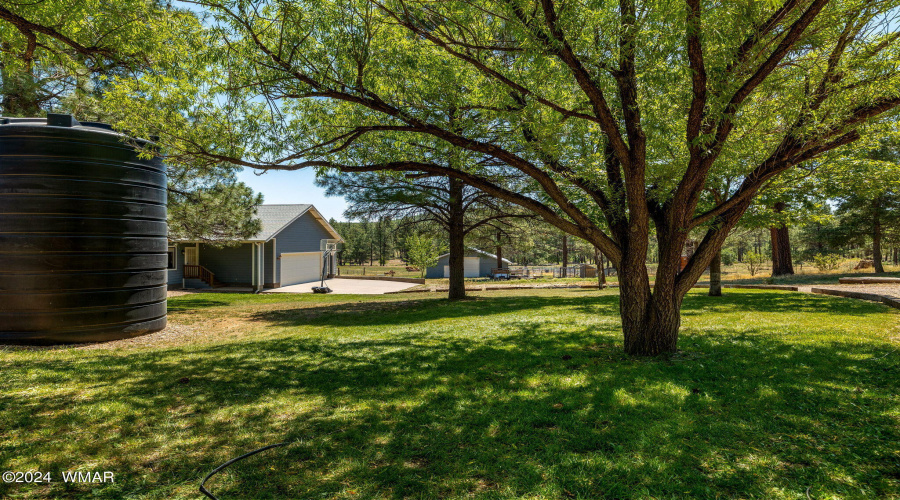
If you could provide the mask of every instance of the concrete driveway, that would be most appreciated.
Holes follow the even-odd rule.
[[[375,280],[342,279],[338,278],[334,279],[325,280],[325,284],[337,294],[383,294],[407,289],[418,285],[413,283]],[[320,281],[298,284],[267,290],[263,293],[312,293],[311,287],[320,286]]]

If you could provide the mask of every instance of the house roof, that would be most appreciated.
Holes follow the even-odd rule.
[[[260,205],[257,209],[257,216],[260,220],[261,224],[261,231],[250,239],[266,241],[275,235],[311,208],[312,204],[273,204],[271,205]]]
[[[312,204],[265,204],[257,207],[256,217],[260,219],[262,228],[260,232],[244,241],[249,242],[269,241],[295,220],[307,213],[314,217],[331,235],[335,239],[344,240]],[[194,240],[179,240],[183,242],[191,242]]]
[[[484,257],[496,260],[497,256],[494,254],[489,253],[473,247],[466,247],[467,254],[472,253],[476,253]],[[503,257],[503,262],[511,264],[513,262]],[[442,258],[450,255],[449,253],[445,253],[437,258]]]
[[[263,241],[267,241],[274,237],[286,227],[301,216],[308,212],[321,223],[332,236],[336,239],[342,239],[336,231],[320,213],[310,204],[271,204],[267,205],[260,205],[257,210],[257,217],[261,220],[262,230],[250,240]]]

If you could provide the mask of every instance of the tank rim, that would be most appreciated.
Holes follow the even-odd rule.
[[[114,130],[111,125],[103,122],[85,121],[76,120],[73,115],[48,113],[46,117],[6,117],[0,116],[0,130],[6,127],[40,127],[63,128],[113,135],[119,137],[123,137],[136,142],[144,146],[156,144],[156,138],[147,139],[137,138],[122,132]]]

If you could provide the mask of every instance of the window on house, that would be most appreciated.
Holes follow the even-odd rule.
[[[176,247],[168,247],[168,260],[167,269],[171,270],[175,270],[177,268]]]

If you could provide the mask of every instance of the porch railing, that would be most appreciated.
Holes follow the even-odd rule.
[[[203,266],[197,265],[192,265],[184,264],[184,279],[199,279],[205,282],[211,286],[214,286],[214,274]]]

